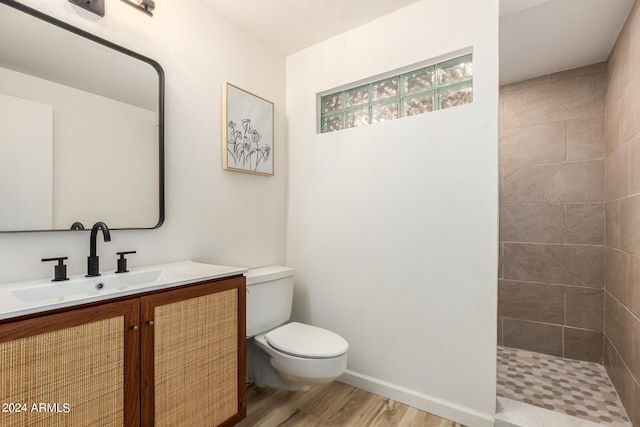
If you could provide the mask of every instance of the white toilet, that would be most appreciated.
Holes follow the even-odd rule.
[[[331,382],[343,374],[346,368],[348,343],[339,335],[324,329],[296,322],[288,323],[291,313],[293,293],[293,268],[279,266],[270,266],[250,270],[246,273],[247,287],[246,309],[247,349],[247,369],[249,379],[262,388],[266,386],[299,391],[307,390],[311,385]]]

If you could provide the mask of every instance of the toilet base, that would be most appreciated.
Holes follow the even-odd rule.
[[[253,339],[248,339],[246,343],[247,371],[247,377],[254,382],[257,387],[270,387],[295,391],[307,391],[310,387],[309,385],[295,384],[291,384],[283,380],[279,373],[275,370],[271,364],[271,357],[257,346]]]

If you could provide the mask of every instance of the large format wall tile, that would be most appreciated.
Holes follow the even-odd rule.
[[[640,132],[628,142],[630,151],[629,155],[630,157],[629,162],[630,166],[629,189],[629,194],[635,194],[640,193]]]
[[[566,154],[567,160],[581,160],[600,159],[604,158],[606,154],[605,145],[605,124],[603,116],[595,118],[584,118],[572,120],[566,122],[566,133],[567,139],[566,144],[567,152]]]
[[[539,77],[537,77],[519,82],[511,83],[504,86],[504,93],[511,92],[515,91],[545,84],[551,83],[551,75],[547,74]]]
[[[629,308],[636,317],[640,318],[640,257],[629,255]]]
[[[630,322],[631,336],[631,341],[633,346],[632,351],[632,360],[631,364],[632,372],[636,380],[636,381],[640,381],[640,321],[633,316],[629,314],[626,319]],[[637,397],[640,399],[640,396]]]
[[[592,287],[602,287],[604,279],[604,246],[569,245],[537,244],[505,243],[503,257],[503,275],[505,279],[512,280],[576,285]]]
[[[540,203],[591,202],[603,202],[604,168],[604,160],[577,162],[558,164],[551,164],[505,167],[503,181],[503,202],[507,204]]]
[[[635,427],[640,425],[640,328],[640,261],[640,195],[640,100],[638,94],[640,90],[640,2],[636,2],[619,36],[607,62],[606,122],[605,126],[606,142],[606,185],[605,196],[607,201],[605,211],[607,258],[605,313],[605,366]]]
[[[565,238],[564,222],[565,209],[563,204],[546,204],[544,205],[505,205],[500,208],[500,240],[504,242],[522,242],[563,243]]]
[[[623,198],[629,194],[629,155],[628,144],[625,144],[618,149],[606,159],[606,176],[605,197],[607,201]]]
[[[566,204],[566,211],[565,225],[566,229],[566,242],[580,244],[604,244],[604,227],[605,217],[604,204],[600,203],[582,203],[578,204]]]
[[[503,318],[503,344],[508,347],[512,347],[559,356],[563,355],[563,326],[545,324],[515,319]]]
[[[498,287],[498,315],[518,319],[537,321],[548,323],[563,324],[564,320],[565,290],[563,285],[550,285],[500,280]]]
[[[630,44],[631,40],[630,25],[625,25],[621,31],[607,61],[607,92],[616,100],[624,93],[625,86],[630,79],[630,74],[631,70],[630,63]]]
[[[634,406],[627,409],[627,416],[628,414],[634,426],[640,426],[640,386],[636,382],[635,393],[634,402],[635,402]]]
[[[503,271],[502,254],[503,253],[502,242],[499,242],[498,251],[498,278],[501,279],[503,275]]]
[[[564,357],[599,363],[602,363],[603,355],[603,333],[586,330],[570,328],[564,327]]]
[[[622,349],[618,348],[619,353],[635,378],[640,378],[640,358],[638,354],[640,342],[640,322],[627,310],[621,307],[622,317],[622,321],[624,322],[623,331],[627,334],[621,345]]]
[[[605,332],[606,336],[611,342],[627,366],[631,369],[632,365],[634,344],[632,339],[632,323],[630,319],[633,317],[618,301],[607,293],[605,296]]]
[[[640,255],[640,194],[620,200],[620,246],[622,250],[636,255]]]
[[[604,72],[527,88],[505,93],[504,104],[504,113],[505,129],[508,129],[555,121],[589,117],[602,117],[604,112],[605,78]]]
[[[504,103],[504,86],[501,86],[499,92],[499,107],[498,111],[499,129],[500,132],[503,128],[504,124],[504,111],[503,107]]]
[[[593,288],[566,286],[566,325],[601,332],[603,331],[603,324],[604,290]]]
[[[607,103],[607,113],[605,117],[605,147],[607,155],[609,155],[619,148],[622,143],[620,135],[620,112],[621,108],[617,98]],[[608,94],[608,98],[614,96]]]
[[[606,62],[597,63],[588,65],[564,71],[553,73],[551,75],[551,81],[555,82],[559,81],[598,73],[604,73],[606,70]]]
[[[633,403],[626,407],[625,408],[628,416],[631,420],[632,426],[640,426],[640,387],[637,382],[634,382],[635,387],[634,388]]]
[[[605,111],[606,63],[599,63],[511,84],[501,87],[499,119],[500,207],[499,307],[501,335],[504,345],[589,360],[601,359],[604,299],[605,254],[604,243],[620,237],[618,210],[615,205],[605,205],[605,168],[607,125],[604,115]],[[564,304],[560,303],[560,291],[564,289]],[[562,336],[562,328],[570,331]],[[535,340],[546,340],[542,345]],[[615,130],[621,132],[619,123]]]
[[[621,96],[621,104],[623,107],[620,111],[620,134],[621,142],[623,143],[631,139],[640,129],[640,98],[638,94],[640,91],[640,77],[636,74],[628,83],[625,91]],[[635,39],[632,43],[638,43]],[[637,38],[640,34],[636,36]]]
[[[624,305],[628,305],[629,299],[629,256],[627,253],[611,248],[607,248],[606,253],[606,262],[605,287],[608,292]]]
[[[501,206],[503,203],[503,197],[504,189],[503,191],[504,173],[504,169],[503,167],[499,167],[498,172],[498,180],[499,180],[498,184],[499,194],[499,205]]]
[[[604,366],[619,396],[622,403],[631,418],[636,410],[636,403],[635,391],[636,389],[635,382],[631,373],[609,340],[605,336],[604,355]]]
[[[522,128],[502,130],[499,134],[499,163],[503,166],[519,164],[544,163],[559,162],[565,160],[565,147],[566,135],[564,122],[553,122],[540,125],[526,127]]]
[[[616,200],[605,204],[605,243],[607,247],[620,248],[620,228],[619,205],[619,201]]]

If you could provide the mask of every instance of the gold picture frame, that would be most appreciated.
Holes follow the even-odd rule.
[[[274,176],[274,161],[273,157],[274,141],[274,103],[225,81],[223,85],[222,132],[222,155],[223,169],[260,175]]]

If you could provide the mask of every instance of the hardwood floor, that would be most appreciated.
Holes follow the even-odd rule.
[[[247,418],[236,426],[240,427],[259,426],[265,427],[286,426],[387,427],[463,427],[462,425],[413,408],[334,380],[331,384],[315,386],[306,392],[297,392],[252,386],[248,390],[248,405]]]

